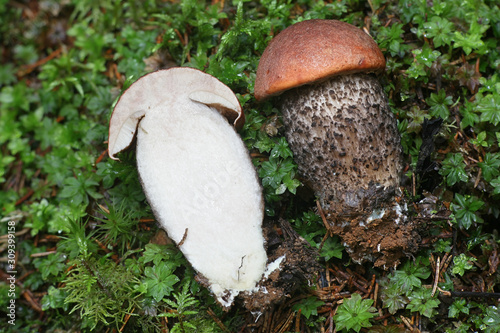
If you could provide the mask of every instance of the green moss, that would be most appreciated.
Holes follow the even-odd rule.
[[[234,90],[244,109],[247,121],[241,135],[253,156],[264,189],[267,217],[285,217],[312,246],[322,249],[319,261],[324,264],[351,265],[337,238],[325,238],[326,231],[303,184],[284,135],[279,113],[272,101],[257,103],[252,94],[259,58],[273,36],[295,22],[313,18],[340,19],[366,28],[382,48],[388,68],[380,77],[398,120],[407,168],[406,175],[413,178],[425,136],[423,129],[425,122],[441,118],[444,123],[435,138],[428,168],[433,171],[434,188],[424,188],[416,175],[416,188],[409,185],[405,188],[415,202],[432,193],[452,220],[430,220],[428,237],[454,232],[458,233],[453,241],[440,239],[423,249],[416,257],[442,256],[444,251],[457,251],[455,267],[443,272],[440,287],[451,289],[458,275],[485,273],[488,291],[498,290],[498,275],[492,261],[500,243],[494,230],[500,213],[499,135],[500,131],[500,50],[500,9],[495,1],[452,0],[294,1],[151,1],[77,0],[68,2],[44,1],[34,8],[10,5],[10,1],[0,0],[0,58],[0,180],[1,234],[8,234],[6,221],[16,221],[18,278],[23,277],[23,290],[37,291],[34,304],[40,304],[44,312],[39,315],[32,303],[23,303],[18,289],[14,297],[20,306],[13,332],[75,330],[138,329],[154,332],[166,327],[174,331],[218,331],[221,324],[231,331],[240,331],[248,314],[241,310],[223,314],[208,293],[192,279],[194,274],[177,250],[147,243],[158,230],[137,178],[133,152],[121,154],[122,164],[108,159],[106,154],[107,126],[112,107],[121,91],[148,71],[171,65],[196,67],[215,76]],[[428,318],[436,331],[498,330],[498,302],[464,303],[458,299],[449,306],[428,301],[426,285],[433,283],[429,265],[409,260],[387,276],[392,283],[382,295],[382,308],[395,316],[389,319],[394,324],[415,311]],[[314,331],[328,325],[317,309],[325,304],[310,295],[304,285],[302,316]],[[364,320],[341,319],[339,328],[372,323],[370,308],[359,308]],[[369,269],[384,286],[384,272]],[[216,323],[207,311],[209,307],[222,322]],[[0,282],[1,295],[10,289],[6,283]],[[477,258],[477,270],[470,269],[471,258]],[[451,313],[443,322],[441,313]],[[290,312],[301,308],[290,304]]]

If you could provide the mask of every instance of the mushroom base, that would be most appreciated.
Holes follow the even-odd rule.
[[[282,304],[284,301],[289,300],[291,295],[301,286],[315,280],[317,273],[321,268],[317,261],[318,253],[301,237],[295,232],[288,221],[280,218],[277,224],[272,221],[265,221],[263,227],[265,237],[267,246],[268,264],[265,273],[253,291],[241,293],[239,297],[243,302],[244,307],[249,311],[261,313],[270,308]],[[281,231],[279,235],[277,230]]]
[[[398,203],[386,203],[385,208],[379,208],[372,213],[368,218],[361,216],[351,219],[343,218],[331,213],[327,213],[327,218],[332,232],[340,236],[347,251],[354,262],[361,263],[368,261],[373,262],[375,267],[380,267],[387,269],[395,267],[400,263],[400,259],[411,254],[416,252],[421,239],[419,234],[420,224],[416,220],[407,218],[406,214],[406,210],[401,208]]]
[[[376,78],[370,75],[357,73],[332,78],[326,81],[296,88],[285,93],[282,97],[282,111],[287,139],[293,152],[299,171],[305,184],[311,187],[318,197],[333,232],[341,236],[351,257],[357,262],[374,261],[376,266],[392,267],[405,252],[413,252],[416,248],[417,233],[412,223],[408,222],[405,217],[405,210],[396,203],[395,198],[399,190],[400,176],[402,168],[402,153],[399,134],[395,118],[390,109],[382,88]]]
[[[266,251],[268,256],[268,260],[265,272],[254,288],[235,294],[227,293],[226,297],[232,301],[236,302],[258,316],[267,310],[273,307],[278,306],[288,299],[299,287],[314,280],[320,267],[317,261],[318,253],[301,237],[295,232],[288,221],[280,218],[278,222],[269,220],[264,220],[263,230],[266,241]],[[199,273],[195,277],[198,282],[207,288],[211,288],[210,281]],[[229,307],[222,307],[225,311],[229,311]],[[218,298],[219,304],[223,305]],[[277,230],[281,231],[279,234]]]

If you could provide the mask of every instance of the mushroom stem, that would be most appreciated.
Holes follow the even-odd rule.
[[[358,73],[349,75],[337,76],[320,83],[299,87],[286,92],[282,97],[282,109],[287,138],[299,167],[300,172],[319,197],[323,209],[340,217],[354,218],[361,215],[367,218],[384,203],[392,199],[399,184],[401,165],[401,155],[400,140],[395,120],[381,86],[375,77],[365,74]]]
[[[415,251],[417,238],[413,224],[406,217],[406,207],[399,205],[396,199],[399,194],[400,176],[402,168],[402,153],[399,134],[394,116],[390,109],[382,87],[375,77],[367,74],[356,73],[347,75],[336,76],[324,81],[295,88],[284,93],[281,97],[282,111],[287,139],[294,154],[299,170],[307,184],[314,190],[326,215],[330,230],[341,237],[347,250],[355,262],[374,261],[374,265],[388,268],[397,264],[403,253]]]

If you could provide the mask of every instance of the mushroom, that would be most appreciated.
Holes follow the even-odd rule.
[[[258,101],[279,95],[286,136],[304,182],[314,190],[328,218],[331,230],[341,236],[352,258],[359,262],[371,259],[378,266],[395,264],[404,251],[414,250],[416,235],[404,216],[405,209],[396,202],[399,189],[402,166],[402,152],[397,124],[381,85],[373,74],[385,70],[384,56],[373,39],[365,32],[350,24],[334,20],[308,20],[290,26],[274,37],[262,55],[258,66],[255,87],[255,96]]]
[[[108,151],[111,158],[118,161],[118,153],[128,148],[136,136],[136,156],[138,172],[146,196],[158,221],[211,290],[221,305],[229,307],[240,292],[253,290],[265,271],[267,258],[262,230],[263,210],[262,190],[246,147],[233,127],[241,128],[245,119],[239,101],[231,90],[213,76],[191,68],[171,68],[143,76],[129,87],[120,98],[113,111],[110,121]]]

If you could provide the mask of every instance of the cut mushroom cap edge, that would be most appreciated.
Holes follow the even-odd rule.
[[[240,103],[230,88],[213,76],[196,69],[187,67],[174,67],[167,69],[161,70],[144,75],[123,92],[113,110],[110,120],[108,144],[108,153],[111,159],[118,160],[117,154],[127,149],[132,143],[141,119],[147,114],[147,110],[159,104],[169,102],[169,96],[182,94],[186,94],[191,101],[203,104],[216,109],[223,116],[234,126],[236,130],[240,130],[243,126],[245,119]],[[162,87],[172,87],[171,91],[164,91]]]

